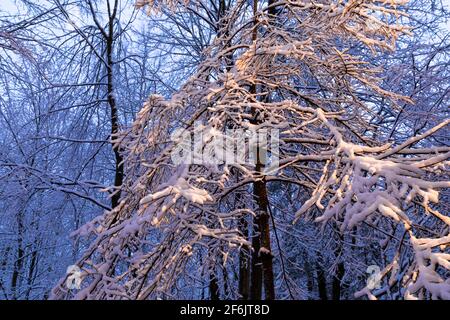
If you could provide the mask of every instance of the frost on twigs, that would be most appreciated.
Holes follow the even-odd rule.
[[[161,9],[166,8],[171,9],[169,10],[174,10],[178,7],[176,6],[182,6],[180,7],[186,6],[189,2],[189,0],[137,0],[135,4],[136,8],[147,8],[147,14],[156,13],[158,13]]]

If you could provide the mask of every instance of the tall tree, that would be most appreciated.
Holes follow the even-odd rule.
[[[333,221],[341,235],[337,237],[338,246],[346,233],[367,224],[377,231],[388,229],[386,242],[393,247],[389,261],[381,274],[381,281],[390,273],[382,288],[376,291],[369,285],[356,294],[374,298],[384,294],[394,285],[405,286],[399,289],[406,298],[430,297],[446,299],[449,293],[444,270],[448,263],[445,252],[448,241],[448,217],[439,212],[439,189],[448,188],[450,183],[439,178],[439,171],[449,156],[449,148],[434,143],[430,138],[448,125],[448,120],[437,124],[419,135],[391,142],[386,134],[374,134],[377,128],[370,119],[381,100],[395,110],[400,104],[412,104],[411,98],[382,89],[380,76],[382,70],[366,58],[370,53],[395,49],[395,40],[408,29],[398,23],[407,1],[284,1],[261,3],[256,11],[239,2],[230,8],[223,31],[205,53],[207,57],[192,76],[168,102],[161,96],[150,96],[131,128],[119,136],[116,142],[124,151],[126,178],[120,205],[81,228],[80,233],[94,235],[95,239],[77,264],[83,271],[84,286],[79,292],[71,292],[65,288],[63,279],[53,291],[53,298],[119,298],[146,299],[161,296],[183,296],[175,284],[191,282],[187,271],[199,263],[195,252],[221,252],[224,257],[222,265],[231,264],[240,247],[253,247],[252,264],[262,262],[266,298],[275,298],[275,284],[268,271],[272,266],[271,242],[280,243],[269,198],[282,202],[280,193],[269,194],[270,185],[278,183],[281,189],[293,184],[301,195],[299,205],[293,205],[285,219],[296,222],[308,216],[322,223]],[[278,171],[263,170],[258,151],[255,163],[199,162],[174,164],[172,158],[186,138],[202,132],[201,144],[194,146],[194,156],[200,154],[218,138],[234,141],[238,138],[225,134],[230,122],[233,129],[256,131],[266,128],[280,132],[280,151],[271,155],[280,157]],[[251,243],[238,228],[242,215],[255,216],[259,240]],[[409,240],[413,260],[400,263],[405,237]],[[177,127],[173,119],[182,120],[184,131],[170,141],[170,135]],[[226,198],[239,191],[244,207],[228,202]],[[326,296],[326,280],[322,273],[318,277],[320,294]],[[285,274],[283,251],[278,249],[278,268]],[[184,2],[161,2],[158,6],[187,6]],[[427,213],[432,215],[432,239],[428,229]],[[252,277],[259,282],[258,268],[252,268]],[[231,169],[238,172],[241,179],[237,184]],[[259,298],[259,288],[253,287],[253,298]],[[273,238],[267,228],[272,217]],[[338,265],[338,281],[344,275]],[[286,275],[282,280],[289,288],[289,279]],[[277,13],[277,21],[272,23],[274,9]],[[257,141],[254,150],[263,148]],[[353,51],[355,42],[362,47]],[[154,10],[155,2],[148,5]]]

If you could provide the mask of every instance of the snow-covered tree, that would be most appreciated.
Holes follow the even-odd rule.
[[[52,299],[115,299],[189,298],[202,296],[206,285],[210,298],[302,298],[302,291],[289,274],[286,235],[294,228],[290,224],[313,220],[335,239],[334,259],[339,259],[333,288],[338,299],[346,270],[342,255],[353,256],[345,245],[349,237],[356,249],[364,242],[374,241],[383,251],[379,286],[357,283],[356,297],[366,296],[371,299],[391,294],[394,289],[406,299],[428,298],[450,299],[449,217],[445,214],[446,202],[440,191],[450,186],[447,170],[450,148],[441,142],[448,134],[448,121],[438,117],[426,123],[423,130],[405,138],[408,128],[398,128],[393,135],[382,121],[381,106],[395,113],[414,104],[413,98],[383,88],[383,65],[375,65],[376,57],[393,51],[398,38],[411,31],[403,23],[407,0],[386,0],[256,1],[250,4],[246,1],[228,2],[216,37],[203,53],[204,57],[196,71],[169,100],[157,95],[149,97],[131,128],[115,136],[116,149],[121,149],[126,177],[121,188],[122,197],[118,205],[78,230],[77,235],[90,238],[90,244],[76,264],[82,271],[83,282],[81,290],[69,290],[65,285],[65,278],[53,289]],[[227,129],[254,131],[268,129],[279,131],[280,146],[277,154],[271,153],[269,158],[279,157],[279,170],[268,170],[266,161],[258,156],[254,164],[212,163],[176,164],[172,158],[180,144],[173,134],[179,128],[184,129],[182,137],[202,132],[199,150],[218,137],[235,142],[239,137],[227,135]],[[138,6],[154,11],[181,8],[195,10],[202,1],[138,1]],[[313,227],[309,236],[313,239],[320,236],[320,229]],[[255,143],[256,155],[267,146]]]

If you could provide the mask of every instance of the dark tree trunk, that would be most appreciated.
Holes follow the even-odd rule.
[[[17,234],[17,253],[15,257],[16,259],[14,264],[11,282],[12,299],[15,300],[18,298],[18,289],[20,281],[19,278],[22,272],[25,250],[24,252],[23,243],[24,230],[23,219],[24,219],[22,210],[17,215],[17,223],[18,227]]]
[[[259,253],[260,249],[260,236],[258,228],[259,223],[259,219],[256,215],[253,220],[252,248],[253,249],[252,254],[251,280],[250,295],[250,300],[261,300],[262,296],[262,265]]]
[[[333,300],[339,300],[341,299],[342,285],[342,279],[345,273],[345,269],[344,264],[343,262],[339,262],[337,267],[337,271],[336,274],[333,279]]]
[[[241,300],[248,300],[250,296],[249,292],[250,278],[250,268],[249,249],[247,246],[243,246],[240,250],[239,259],[239,292]],[[240,219],[239,226],[240,231],[247,239],[248,235],[248,224],[247,220],[245,216]]]
[[[37,265],[38,259],[37,260],[38,254],[38,245],[33,251],[31,255],[30,265],[28,275],[27,282],[27,286],[28,286],[25,299],[28,300],[30,296],[35,276],[35,270]]]
[[[314,277],[313,273],[311,269],[310,260],[308,255],[305,255],[304,262],[304,266],[305,272],[307,279],[307,286],[308,294],[307,296],[308,300],[310,299],[314,289]]]
[[[259,233],[259,252],[254,251],[259,257],[262,269],[264,287],[265,299],[270,300],[275,299],[274,279],[273,272],[273,266],[270,236],[270,229],[268,208],[269,202],[268,203],[267,187],[265,181],[260,180],[254,183],[254,193],[259,209],[256,215],[255,220]],[[261,172],[261,167],[258,160],[257,168],[257,172]]]
[[[253,223],[253,233],[252,244],[253,248],[252,261],[252,268],[251,299],[260,300],[262,296],[262,283],[264,286],[265,300],[271,300],[275,299],[275,294],[273,270],[273,258],[271,249],[269,215],[269,203],[266,183],[262,176],[265,163],[265,159],[262,158],[261,153],[262,149],[258,140],[255,151],[256,157],[255,175],[259,178],[253,184],[253,194],[257,207],[257,211]],[[258,112],[252,109],[252,124],[259,124]],[[255,26],[256,24],[257,4],[259,0],[253,0],[253,12],[255,19]],[[253,34],[253,40],[257,41],[257,31],[255,27]],[[249,91],[256,94],[257,90],[254,84]]]
[[[113,75],[114,59],[113,61],[114,38],[114,24],[117,7],[115,5],[114,11],[110,17],[108,25],[108,33],[106,39],[107,63],[107,98],[110,109],[111,137],[114,138],[119,132],[119,118],[117,105],[114,90]],[[114,186],[115,188],[114,193],[111,199],[111,205],[113,209],[118,206],[120,200],[121,192],[120,188],[123,182],[124,175],[123,158],[120,151],[120,147],[116,145],[117,146],[113,146],[113,150],[115,157],[115,167]]]
[[[213,300],[219,300],[219,287],[217,282],[217,278],[216,278],[214,273],[214,269],[211,269],[210,272],[210,279],[209,283],[210,299]]]
[[[333,282],[332,287],[333,291],[332,296],[333,294],[333,300],[339,300],[341,299],[342,289],[342,280],[344,276],[345,272],[345,267],[344,263],[341,258],[342,253],[343,249],[343,237],[340,233],[339,236],[337,246],[335,253],[336,257],[339,261],[337,267],[336,273],[333,278]]]
[[[324,270],[323,269],[319,264],[320,263],[316,263],[317,277],[318,288],[319,296],[320,300],[328,300],[327,288],[327,284]]]

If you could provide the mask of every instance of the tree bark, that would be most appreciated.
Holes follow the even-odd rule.
[[[250,286],[250,268],[249,249],[247,246],[243,246],[240,250],[239,257],[239,292],[241,300],[248,300],[250,296],[249,288]],[[247,237],[248,237],[248,221],[244,215],[239,222],[239,228],[241,233]]]
[[[275,294],[273,270],[273,258],[271,249],[269,217],[269,203],[266,182],[262,177],[265,161],[261,156],[262,150],[258,139],[255,151],[256,157],[255,174],[258,180],[253,183],[253,193],[254,199],[257,205],[257,211],[253,221],[253,233],[252,244],[253,248],[252,261],[252,268],[251,299],[256,300],[260,300],[262,296],[262,284],[264,284],[265,300],[271,300],[275,299]],[[252,124],[259,124],[258,113],[254,108],[252,111]],[[258,0],[254,0],[253,5],[254,23],[257,24],[256,17]],[[255,27],[253,34],[253,41],[257,41],[257,31]],[[250,90],[253,94],[256,94],[256,86],[253,84]]]
[[[260,180],[254,183],[254,195],[259,207],[255,219],[255,225],[258,229],[259,235],[257,238],[259,241],[258,250],[255,248],[255,255],[259,255],[256,261],[261,265],[263,277],[265,297],[266,300],[271,300],[275,299],[274,279],[273,272],[273,258],[271,248],[269,218],[268,207],[269,203],[268,199],[266,181]],[[261,167],[258,162],[257,167],[257,172],[261,172]]]
[[[340,258],[341,255],[343,250],[343,241],[344,239],[342,234],[339,234],[339,236],[337,246],[335,253],[337,259],[339,259],[339,260],[336,273],[333,278],[333,282],[332,286],[333,290],[333,300],[340,300],[341,298],[343,284],[342,286],[342,280],[345,274],[345,267],[344,263]]]
[[[219,300],[219,287],[214,273],[214,269],[211,269],[209,272],[210,279],[209,283],[210,299],[213,300]]]
[[[322,267],[316,261],[317,278],[318,284],[318,288],[319,296],[320,300],[328,300],[327,287],[326,279],[324,271]]]
[[[17,215],[17,223],[18,227],[17,234],[17,252],[16,259],[14,264],[11,282],[11,286],[12,298],[13,300],[17,300],[18,296],[18,289],[20,282],[19,278],[22,272],[25,251],[24,250],[23,245],[24,225],[23,220],[24,218],[22,208]]]
[[[108,33],[106,39],[107,63],[107,98],[110,109],[111,137],[114,138],[119,132],[120,125],[119,124],[119,118],[117,105],[114,90],[113,75],[114,59],[113,61],[114,39],[114,23],[117,10],[117,2],[114,6],[113,12],[110,14],[108,26]],[[124,175],[123,158],[120,152],[120,147],[112,145],[115,158],[115,167],[114,186],[115,188],[114,193],[111,199],[111,204],[112,208],[118,207],[121,195],[120,187],[122,186]]]

